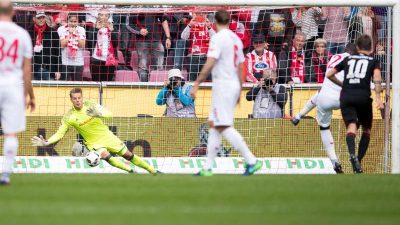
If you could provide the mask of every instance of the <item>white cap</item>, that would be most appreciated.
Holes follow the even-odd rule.
[[[180,77],[181,79],[185,79],[184,78],[182,75],[181,71],[178,69],[172,69],[168,71],[168,79],[172,78],[173,77]]]
[[[40,11],[42,12],[37,12],[36,14],[36,18],[43,17],[41,16],[46,16],[45,12]]]

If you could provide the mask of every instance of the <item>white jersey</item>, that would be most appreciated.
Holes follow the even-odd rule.
[[[239,84],[238,69],[239,63],[243,63],[245,59],[242,49],[244,48],[242,42],[235,33],[228,29],[223,29],[216,34],[211,37],[210,45],[209,47],[207,56],[217,59],[217,61],[212,70],[212,77],[213,83],[218,84],[224,84],[228,83],[232,84],[232,82]]]
[[[32,40],[30,36],[27,31],[12,22],[0,22],[0,86],[13,85],[21,85],[23,81],[23,64],[24,58],[32,58]]]
[[[320,89],[320,94],[329,95],[337,97],[337,99],[339,99],[340,93],[342,88],[334,83],[329,79],[324,79],[321,90]],[[349,56],[349,53],[344,53],[340,54],[337,54],[331,57],[331,58],[327,65],[327,72],[331,69],[332,69],[344,59],[348,56]],[[341,71],[335,75],[338,80],[343,81],[344,79],[344,71]]]
[[[68,56],[68,46],[66,47],[61,49],[62,63],[64,65],[79,66],[83,66],[84,64],[84,55],[83,57],[84,52],[83,48],[78,48],[75,57],[72,57]],[[86,40],[86,32],[84,28],[83,27],[77,26],[75,45],[78,45],[78,40]],[[65,26],[60,26],[57,31],[61,40],[66,39],[66,37],[70,35],[68,26],[64,25]]]

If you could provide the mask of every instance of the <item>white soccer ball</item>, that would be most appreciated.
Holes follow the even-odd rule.
[[[86,160],[89,166],[94,167],[98,165],[99,165],[101,159],[100,158],[99,154],[95,151],[90,151],[86,156]]]

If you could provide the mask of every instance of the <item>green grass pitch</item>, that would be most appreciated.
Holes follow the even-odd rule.
[[[281,224],[318,225],[361,225],[365,224],[376,225],[400,225],[400,176],[390,175],[259,175],[244,177],[237,175],[216,175],[212,177],[193,177],[189,175],[162,175],[158,176],[118,174],[113,175],[87,174],[14,174],[11,185],[0,187],[0,225],[70,225],[87,224],[129,225],[127,224],[146,225],[158,224],[162,225],[199,224],[206,225],[260,224],[277,225]]]

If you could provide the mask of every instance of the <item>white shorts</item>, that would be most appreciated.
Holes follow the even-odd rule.
[[[17,85],[13,86],[9,86],[5,87],[0,85],[0,108],[1,124],[3,131],[3,133],[8,134],[16,133],[24,131],[26,129],[25,106],[24,93],[23,89],[23,85]]]
[[[334,96],[325,95],[320,93],[318,96],[317,103],[316,101],[317,109],[317,121],[319,125],[319,126],[326,127],[330,126],[331,121],[333,112],[332,111],[340,108],[340,103],[339,99]]]
[[[214,124],[214,126],[233,126],[234,118],[234,114],[237,103],[240,93],[240,88],[239,83],[228,82],[224,84],[217,84],[213,83],[212,97],[212,101],[209,116],[209,121],[212,121]]]

